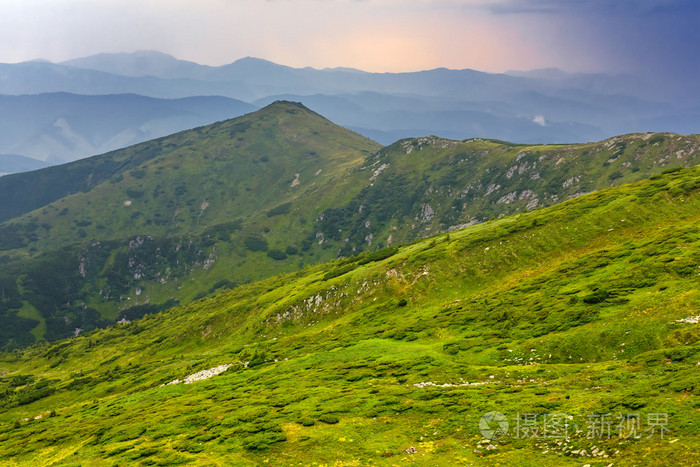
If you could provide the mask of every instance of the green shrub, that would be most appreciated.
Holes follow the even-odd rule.
[[[132,427],[123,430],[111,439],[111,442],[119,442],[126,441],[138,438],[146,431],[144,427]]]
[[[320,421],[327,424],[335,424],[339,423],[340,419],[336,416],[331,414],[323,414],[317,419]]]
[[[606,290],[602,289],[598,289],[593,293],[584,297],[582,302],[589,304],[594,304],[599,303],[605,301],[609,297],[610,293]]]
[[[660,144],[664,142],[666,137],[662,134],[656,134],[648,140],[648,144],[652,145],[656,144]]]
[[[204,444],[193,441],[184,441],[180,443],[175,445],[174,448],[179,451],[194,454],[202,452],[206,447]]]
[[[88,376],[86,377],[74,379],[65,387],[70,390],[81,388],[81,387],[93,385],[95,383],[94,378]]]
[[[667,350],[664,353],[667,358],[673,361],[677,362],[685,360],[689,357],[693,355],[694,351],[692,348],[684,347],[679,347]]]
[[[159,451],[158,449],[152,448],[148,448],[146,449],[142,449],[138,451],[136,451],[127,456],[130,460],[135,460],[150,457],[158,453]]]
[[[286,253],[278,249],[272,249],[267,252],[267,256],[273,259],[278,261],[286,259],[287,257]]]
[[[244,449],[253,452],[259,452],[268,450],[273,444],[286,440],[286,436],[281,433],[262,433],[244,439],[242,444]]]
[[[209,293],[211,293],[219,289],[223,288],[227,289],[231,289],[236,287],[236,283],[227,279],[224,279],[217,282],[209,289]]]
[[[106,453],[106,456],[111,457],[118,455],[132,449],[132,446],[122,446],[110,451]]]
[[[268,245],[267,240],[259,236],[249,236],[244,240],[244,244],[247,249],[251,251],[268,251]]]
[[[278,215],[286,214],[290,212],[292,203],[288,202],[277,206],[267,212],[267,217],[272,217]]]
[[[349,264],[344,266],[336,268],[330,271],[324,275],[323,280],[325,281],[345,274],[355,269],[358,266],[355,264]]]
[[[372,262],[379,261],[390,257],[394,255],[398,252],[399,248],[397,247],[391,247],[389,248],[385,248],[362,256],[358,262],[359,265],[363,265]]]
[[[668,168],[663,171],[662,170],[662,174],[669,174],[678,172],[682,170],[684,168],[681,166],[676,166],[678,167],[674,167]]]
[[[618,157],[623,154],[626,148],[626,142],[622,141],[617,143],[614,146],[614,152],[610,156],[614,158]]]
[[[24,386],[24,385],[33,383],[35,381],[35,377],[32,375],[14,375],[10,380],[10,386],[15,387]]]
[[[18,397],[17,401],[18,405],[25,405],[52,395],[55,391],[55,388],[49,385],[49,381],[42,381],[32,386],[28,386],[18,392]]]
[[[461,345],[458,343],[449,343],[443,345],[443,351],[448,354],[451,355],[456,355],[461,350]]]
[[[209,418],[203,415],[194,415],[185,420],[185,425],[189,427],[199,428],[207,426],[210,422]]]

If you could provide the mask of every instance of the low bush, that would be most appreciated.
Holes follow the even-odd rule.
[[[583,302],[589,304],[594,304],[602,302],[606,300],[610,295],[608,291],[603,289],[599,289],[588,295],[583,298]]]
[[[268,251],[268,245],[267,240],[259,236],[249,236],[244,240],[244,244],[247,249],[251,251]]]
[[[272,249],[267,252],[267,256],[275,260],[281,261],[282,260],[286,259],[287,257],[286,253],[278,249]]]
[[[317,419],[320,421],[327,424],[335,424],[339,423],[340,419],[336,416],[331,414],[323,414]]]

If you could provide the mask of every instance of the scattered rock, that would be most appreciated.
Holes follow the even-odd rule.
[[[175,379],[169,383],[161,385],[161,387],[167,385],[184,383],[185,384],[190,384],[194,382],[203,380],[208,379],[221,373],[227,370],[233,364],[225,364],[205,370],[186,376],[184,380]]]

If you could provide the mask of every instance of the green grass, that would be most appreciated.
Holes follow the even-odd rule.
[[[12,465],[234,464],[239,465],[395,465],[404,463],[458,465],[690,465],[700,445],[700,377],[700,327],[677,320],[700,314],[700,232],[700,168],[691,168],[584,196],[545,209],[503,218],[416,242],[385,253],[319,265],[245,285],[181,307],[54,344],[44,344],[0,355],[0,405],[0,462]],[[494,410],[504,413],[514,427],[517,414],[566,414],[583,431],[561,439],[502,437],[487,450],[479,430],[480,416]],[[617,415],[637,414],[644,429],[653,414],[667,414],[666,435],[620,440]],[[609,412],[614,434],[608,439],[586,437],[588,416]],[[233,364],[221,375],[193,384],[160,385],[221,364]],[[596,447],[610,457],[581,457],[580,449],[592,452]],[[343,274],[327,278],[328,272],[349,264],[355,267]]]
[[[385,148],[333,123],[295,103],[279,102],[251,114],[44,171],[0,178],[0,198],[8,200],[0,210],[0,286],[11,299],[0,299],[0,319],[18,329],[10,336],[0,335],[0,348],[8,350],[44,340],[50,341],[111,324],[125,316],[135,316],[152,306],[151,313],[170,307],[172,299],[184,305],[219,291],[282,273],[292,273],[308,266],[410,242],[469,225],[553,205],[563,200],[700,162],[697,135],[631,134],[596,143],[569,145],[515,145],[493,140],[474,139],[461,142],[432,137],[404,139]],[[326,274],[345,274],[355,268],[346,262]],[[37,310],[40,316],[18,313],[25,302]]]
[[[38,322],[38,325],[31,330],[31,333],[37,341],[42,340],[45,334],[46,330],[46,324],[44,319],[41,315],[38,310],[26,302],[24,302],[24,306],[17,312],[17,316],[28,319],[34,320]]]

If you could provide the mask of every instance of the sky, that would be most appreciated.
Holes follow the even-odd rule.
[[[700,70],[700,0],[281,0],[0,0],[0,62],[11,63],[40,58],[56,62],[104,52],[131,52],[139,50],[156,50],[202,64],[221,65],[249,55],[296,67],[353,67],[368,71],[413,71],[441,67],[498,72],[554,67],[573,72],[641,73],[666,78],[693,79]]]

